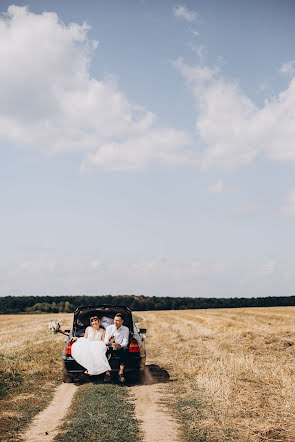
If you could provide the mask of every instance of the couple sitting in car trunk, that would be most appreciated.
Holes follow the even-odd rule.
[[[90,326],[86,328],[84,337],[78,337],[71,338],[75,341],[72,347],[72,356],[81,366],[86,368],[85,374],[92,375],[97,375],[105,373],[104,381],[109,383],[111,379],[110,372],[111,368],[106,356],[106,352],[108,348],[112,348],[112,350],[119,358],[119,363],[120,365],[118,375],[119,381],[123,383],[125,382],[124,371],[128,351],[129,333],[129,329],[123,325],[123,319],[121,314],[117,313],[112,324],[107,327],[106,330],[100,328],[100,320],[98,316],[94,316],[90,317]]]

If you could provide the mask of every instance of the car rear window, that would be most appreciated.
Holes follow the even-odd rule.
[[[75,333],[80,335],[90,324],[90,317],[95,315],[99,317],[101,321],[102,328],[106,328],[110,324],[113,322],[113,319],[117,313],[121,313],[124,321],[123,325],[126,326],[133,332],[133,325],[132,316],[131,312],[127,310],[123,307],[105,307],[101,308],[99,307],[93,308],[89,308],[85,307],[87,308],[82,308],[75,312],[73,326]]]

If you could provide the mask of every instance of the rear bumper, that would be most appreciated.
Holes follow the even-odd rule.
[[[140,355],[129,354],[128,358],[125,365],[124,372],[143,371],[145,366],[146,358],[146,354]],[[70,374],[81,374],[85,372],[85,368],[78,364],[75,359],[70,356],[63,356],[62,357],[65,369]],[[115,372],[119,370],[119,358],[112,356],[109,361],[111,368],[111,372]]]
[[[64,365],[65,368],[68,373],[77,374],[84,373],[86,369],[79,364],[78,364],[74,358],[62,356]]]

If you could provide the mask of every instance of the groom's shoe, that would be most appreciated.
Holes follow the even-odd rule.
[[[109,374],[105,374],[104,381],[106,383],[112,382],[111,381],[111,376]]]
[[[119,382],[124,383],[125,383],[125,378],[123,374],[118,374],[118,376]]]

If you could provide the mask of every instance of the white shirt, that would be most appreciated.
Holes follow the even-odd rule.
[[[128,327],[122,325],[122,326],[117,329],[114,324],[110,325],[106,328],[105,340],[105,344],[109,344],[109,338],[112,334],[114,336],[115,342],[116,343],[121,345],[121,347],[126,347],[128,346],[129,338],[129,331]]]

